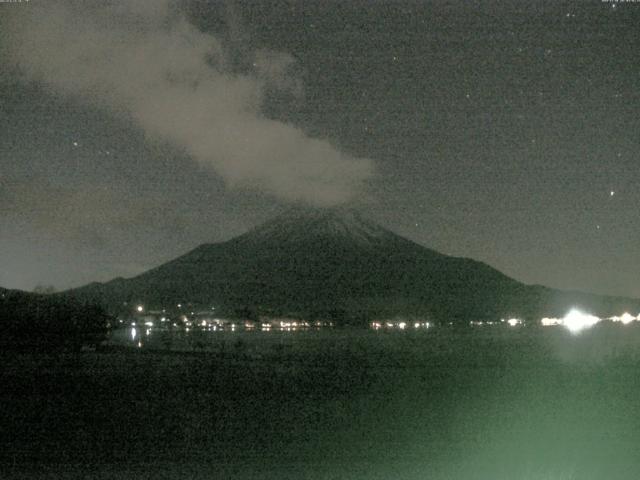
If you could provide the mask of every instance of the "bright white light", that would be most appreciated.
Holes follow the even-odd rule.
[[[621,321],[623,324],[627,324],[635,320],[635,316],[634,318],[632,315],[627,312],[625,312],[621,317]]]
[[[542,326],[553,326],[562,324],[562,320],[557,318],[552,318],[546,317],[541,319],[541,322]]]
[[[134,340],[136,339],[137,334],[137,330],[135,327],[131,329],[131,339]]]
[[[609,319],[615,322],[620,322],[626,325],[630,323],[631,322],[636,320],[636,317],[633,316],[627,312],[626,312],[621,316],[614,316]]]
[[[401,329],[405,329],[406,325],[406,323],[404,322],[400,322],[398,325],[399,328]]]
[[[583,313],[573,308],[562,320],[562,322],[565,327],[573,333],[576,333],[586,328],[590,328],[601,320],[598,317],[591,315]]]
[[[138,305],[136,308],[137,311],[139,312],[143,312],[144,308],[142,305]]]
[[[414,328],[416,328],[416,329],[420,327],[420,323],[419,322],[415,322],[414,324]]]
[[[507,323],[512,327],[514,327],[522,323],[522,321],[516,318],[511,318],[507,320]]]
[[[145,321],[145,326],[152,327],[154,326],[152,325],[154,325],[152,321],[147,321],[146,323]]]

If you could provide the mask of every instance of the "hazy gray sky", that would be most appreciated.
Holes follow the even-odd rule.
[[[524,282],[640,297],[639,139],[640,4],[593,1],[565,2],[292,2],[136,1],[33,1],[0,5],[0,286],[30,289],[42,282],[61,288],[143,271],[205,242],[227,239],[298,201],[324,206],[349,201],[384,225],[438,251],[482,260]]]

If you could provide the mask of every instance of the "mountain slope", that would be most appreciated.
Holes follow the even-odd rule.
[[[601,315],[612,314],[607,309],[640,307],[640,303],[630,300],[561,292],[537,286],[527,286],[508,277],[483,263],[468,259],[447,256],[416,244],[364,219],[355,212],[339,209],[324,210],[296,210],[281,216],[227,242],[202,245],[182,256],[131,279],[117,279],[105,284],[92,284],[71,292],[86,300],[98,300],[114,308],[124,303],[142,302],[147,305],[165,308],[188,302],[198,306],[214,306],[225,314],[250,310],[258,313],[354,321],[397,315],[417,315],[443,321],[462,321],[517,316],[534,318],[543,315],[561,315],[575,303]]]

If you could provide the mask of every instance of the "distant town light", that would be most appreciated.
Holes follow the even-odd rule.
[[[617,316],[611,317],[611,320],[615,322],[620,322],[625,325],[631,323],[631,322],[636,320],[636,317],[633,316],[627,312],[626,312],[621,316]]]
[[[144,307],[142,305],[138,305],[136,308],[136,309],[138,312],[142,312],[144,311]]]
[[[523,323],[522,322],[520,319],[515,318],[511,318],[507,320],[507,324],[508,322],[509,326],[514,327]]]
[[[577,333],[586,328],[590,328],[591,327],[600,321],[600,318],[592,315],[583,313],[576,309],[572,309],[562,320],[562,323],[567,329],[573,333]]]
[[[541,319],[541,322],[542,326],[550,326],[561,325],[563,320],[556,318],[545,317]]]

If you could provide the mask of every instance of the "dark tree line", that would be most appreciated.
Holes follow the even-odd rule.
[[[84,346],[97,346],[106,339],[106,335],[113,319],[99,306],[81,303],[69,297],[32,294],[21,292],[5,291],[0,294],[0,343],[3,349],[35,351],[79,351]]]

